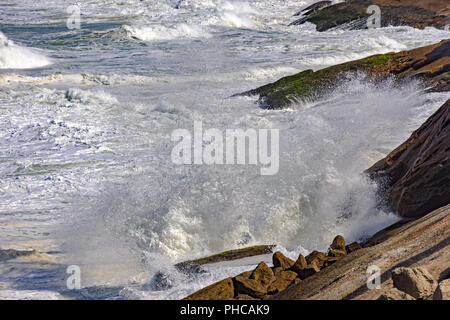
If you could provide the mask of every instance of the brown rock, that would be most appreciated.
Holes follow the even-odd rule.
[[[346,256],[347,254],[345,250],[340,250],[330,249],[328,253],[329,258],[330,257],[341,258]]]
[[[276,252],[275,252],[272,258],[274,267],[280,267],[284,269],[285,270],[290,268],[294,265],[295,261],[292,260],[285,256],[279,251],[278,251]]]
[[[228,278],[221,281],[217,282],[194,293],[185,298],[184,300],[226,300],[234,298],[234,286],[232,278]]]
[[[268,287],[267,286],[263,286],[260,282],[254,279],[250,279],[246,277],[242,276],[237,276],[233,279],[235,279],[235,284],[236,290],[239,294],[243,294],[248,295],[254,298],[261,299],[262,299],[267,295],[267,291]]]
[[[343,237],[344,236],[339,235],[335,237],[331,245],[330,244],[330,249],[345,251],[345,247],[346,247],[345,241]]]
[[[186,265],[201,265],[220,262],[227,261],[231,261],[248,257],[267,254],[272,252],[272,250],[276,245],[259,245],[255,246],[237,249],[227,251],[223,252],[199,259],[186,261],[179,263],[175,265],[176,268],[181,269]]]
[[[292,267],[292,271],[296,272],[297,274],[301,272],[301,270],[302,270],[308,266],[307,262],[305,258],[302,254],[301,255],[300,253],[298,258]]]
[[[268,292],[268,294],[275,294],[284,290],[297,278],[297,273],[296,273],[292,271],[280,271],[275,273],[276,279],[269,287]]]
[[[392,272],[392,276],[394,287],[408,294],[417,299],[426,299],[432,296],[435,291],[437,284],[429,273],[425,269],[421,268],[411,268],[401,267],[396,269]]]
[[[450,300],[450,279],[447,279],[440,282],[433,296],[433,300]]]
[[[323,267],[327,267],[331,265],[340,259],[341,258],[331,257],[326,257],[327,259],[325,262]]]
[[[386,158],[381,160],[366,171],[381,187],[380,192],[388,204],[389,208],[403,217],[413,218],[419,217],[448,204],[450,196],[450,99],[442,106],[417,130],[413,133],[409,139],[389,154]],[[442,42],[441,47],[445,46],[447,53],[443,55],[449,60],[450,42]],[[433,52],[440,49],[438,46],[434,51],[427,54],[424,60],[432,58]],[[424,62],[418,62],[416,67],[420,67]],[[445,79],[450,80],[448,73]],[[445,67],[449,68],[450,62]]]
[[[264,287],[268,287],[271,283],[275,281],[275,277],[273,272],[271,268],[269,268],[265,262],[261,262],[251,274],[249,278],[257,281]]]
[[[319,268],[323,267],[327,259],[326,255],[324,253],[314,250],[314,251],[309,254],[309,255],[305,257],[307,263],[310,264],[314,262]]]
[[[351,254],[350,253],[363,248],[362,247],[358,242],[354,242],[346,246],[346,250],[347,254]]]
[[[307,278],[320,271],[320,269],[314,262],[312,263],[303,269],[299,270],[298,274],[299,278],[303,280]]]
[[[376,300],[415,300],[413,297],[395,288],[393,288],[380,295],[378,299]]]

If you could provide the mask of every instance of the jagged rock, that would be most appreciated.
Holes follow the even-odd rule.
[[[336,257],[331,257],[327,256],[326,258],[327,258],[325,262],[324,263],[323,267],[327,267],[331,265],[337,261],[341,259]]]
[[[442,281],[441,281],[438,286],[434,293],[433,298],[433,300],[450,300],[450,279],[446,279]]]
[[[342,235],[337,235],[334,239],[331,245],[330,244],[330,249],[341,250],[345,251],[345,245],[346,247],[345,240]]]
[[[363,248],[362,247],[358,242],[354,242],[352,243],[348,245],[347,245],[345,249],[346,249],[347,254],[351,254],[350,253]]]
[[[276,280],[269,286],[268,290],[268,294],[275,294],[284,290],[297,278],[297,273],[296,273],[292,271],[285,271],[280,268],[276,268],[274,271],[275,276]]]
[[[319,268],[323,267],[327,259],[326,255],[323,253],[315,250],[305,257],[307,264],[310,264],[314,262]]]
[[[346,248],[345,240],[341,235],[337,235],[334,239],[330,247],[327,255],[330,257],[340,258],[345,256],[347,255]]]
[[[261,262],[255,269],[251,274],[249,278],[257,281],[261,283],[262,286],[266,287],[270,285],[271,283],[275,281],[275,277],[273,272],[271,268],[267,266],[266,262]]]
[[[392,76],[399,83],[407,79],[416,78],[423,80],[429,91],[443,91],[450,90],[450,40],[444,40],[440,43],[407,51],[377,55],[329,67],[315,71],[311,70],[306,70],[296,74],[282,78],[272,83],[238,94],[233,96],[246,95],[259,95],[259,103],[262,108],[273,109],[280,109],[294,102],[321,98],[331,92],[342,83],[343,73],[349,73],[360,72],[366,74],[368,80],[382,80]]]
[[[301,270],[305,269],[306,268],[308,264],[305,258],[302,254],[301,255],[300,253],[298,258],[292,267],[292,271],[296,272],[297,274],[301,272]]]
[[[347,254],[345,250],[340,250],[330,249],[328,252],[328,256],[330,257],[341,258],[346,256]]]
[[[299,278],[303,280],[307,278],[320,271],[320,269],[314,262],[308,265],[304,268],[300,270],[299,270],[298,274]]]
[[[426,299],[432,296],[437,286],[436,282],[430,274],[424,269],[419,267],[415,268],[400,267],[396,269],[392,272],[392,276],[394,287],[408,294],[417,299]]]
[[[295,261],[285,256],[279,251],[278,251],[274,253],[273,258],[272,257],[274,267],[280,267],[284,269],[285,270],[290,268],[294,265]]]
[[[376,300],[415,300],[413,297],[395,288],[393,288],[380,295],[378,299]]]
[[[442,106],[417,130],[413,133],[409,139],[389,154],[386,158],[381,160],[365,172],[381,186],[379,192],[386,201],[390,209],[403,217],[413,218],[422,216],[447,204],[450,198],[450,99]],[[450,55],[450,42],[447,44],[447,56]]]
[[[380,27],[393,26],[409,26],[422,29],[428,26],[429,27],[443,28],[450,23],[449,11],[445,1],[426,0],[348,0],[347,1],[331,5],[318,6],[313,10],[304,12],[305,16],[290,25],[296,25],[308,22],[315,24],[317,31],[325,31],[339,26],[344,29],[368,29],[367,22],[368,18],[372,13],[367,12],[368,7],[372,5],[376,5],[380,8],[381,14]]]
[[[228,278],[221,281],[217,282],[194,293],[185,298],[185,300],[226,300],[234,298],[234,291],[235,291],[233,282],[232,278]]]
[[[263,286],[259,281],[242,276],[239,275],[234,278],[235,280],[236,289],[239,295],[240,294],[244,294],[259,299],[263,299],[267,294],[268,287],[267,286]]]

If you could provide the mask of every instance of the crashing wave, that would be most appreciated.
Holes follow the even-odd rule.
[[[36,49],[28,48],[17,45],[12,41],[7,38],[4,34],[0,32],[0,69],[26,69],[43,67],[48,65],[52,63],[51,60],[44,55],[36,51]]]

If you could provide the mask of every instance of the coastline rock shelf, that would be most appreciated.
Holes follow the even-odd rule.
[[[345,77],[345,73],[354,72],[364,72],[369,79],[382,80],[392,75],[399,81],[415,78],[422,79],[428,91],[450,91],[450,38],[437,44],[397,53],[379,54],[362,59],[341,64],[316,71],[307,70],[291,76],[284,77],[277,81],[238,95],[259,95],[259,103],[262,108],[273,109],[280,109],[294,102],[299,101],[318,98],[330,92],[338,86],[341,81]]]
[[[315,24],[317,31],[325,31],[336,27],[349,30],[362,29],[367,29],[367,21],[371,14],[367,13],[367,8],[372,5],[378,5],[381,12],[380,27],[395,26],[409,26],[421,29],[428,27],[444,28],[450,24],[450,7],[447,1],[443,0],[349,0],[332,5],[329,1],[321,1],[295,14],[303,16],[290,24],[292,25],[299,25],[308,22]]]

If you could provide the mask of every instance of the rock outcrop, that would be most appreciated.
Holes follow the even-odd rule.
[[[185,298],[187,300],[226,300],[234,298],[235,294],[234,285],[232,278],[227,278],[202,289],[196,292]]]
[[[373,12],[368,11],[369,6],[375,5],[380,8],[380,27],[393,26],[409,26],[421,29],[428,27],[434,27],[442,29],[450,24],[450,7],[447,1],[438,0],[348,0],[347,1],[331,5],[325,1],[321,1],[301,11],[302,17],[291,23],[291,25],[298,25],[307,22],[315,24],[317,31],[325,31],[337,27],[351,30],[368,28],[367,21]]]
[[[296,262],[291,259],[286,257],[279,251],[278,251],[274,253],[272,261],[275,268],[279,267],[283,269],[284,270],[291,268],[294,264]]]
[[[388,206],[402,217],[413,218],[422,216],[450,202],[450,99],[441,107],[417,130],[413,133],[409,139],[369,169],[367,172],[371,178],[376,180],[380,186],[380,195],[385,199]]]
[[[418,78],[423,80],[428,91],[450,91],[450,38],[436,44],[398,53],[379,54],[362,59],[333,66],[316,71],[307,70],[294,75],[282,78],[277,81],[238,95],[259,95],[259,103],[262,108],[273,109],[279,109],[297,101],[319,98],[333,91],[337,86],[341,84],[345,73],[362,72],[366,74],[368,79],[381,80],[393,75],[398,82],[413,78]]]

